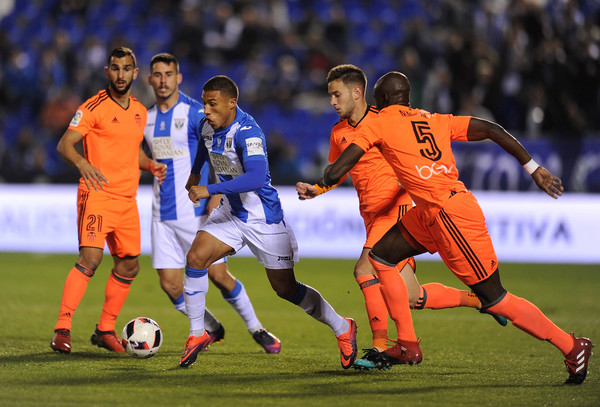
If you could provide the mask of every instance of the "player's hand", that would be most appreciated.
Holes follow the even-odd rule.
[[[210,197],[210,194],[209,194],[206,186],[202,185],[195,185],[191,187],[190,187],[188,195],[191,201],[195,203],[197,203],[200,199],[204,199]]]
[[[104,175],[96,168],[90,164],[87,160],[82,160],[77,167],[79,170],[82,178],[88,190],[91,190],[90,185],[98,192],[98,188],[104,189],[103,183],[108,183],[108,181]]]
[[[553,176],[549,171],[544,168],[540,166],[531,174],[532,177],[540,189],[555,199],[562,195],[564,188],[562,185],[562,181],[557,177]]]
[[[157,178],[159,182],[159,184],[163,184],[162,183],[166,177],[167,171],[167,166],[166,164],[153,161],[153,164],[151,168],[151,172],[153,176]]]
[[[185,187],[189,192],[192,186],[196,186],[200,183],[201,175],[202,174],[195,174],[191,173],[189,176]]]
[[[300,200],[312,199],[318,195],[318,191],[317,190],[313,185],[302,182],[298,182],[296,185],[296,189],[298,193],[298,196]]]

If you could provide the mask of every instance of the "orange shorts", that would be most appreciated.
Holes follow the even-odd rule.
[[[412,200],[409,204],[404,204],[397,206],[396,205],[392,207],[385,213],[380,212],[376,214],[363,214],[362,216],[365,223],[366,233],[366,240],[364,248],[372,248],[383,236],[386,232],[396,225],[398,221],[412,206]]]
[[[486,279],[498,268],[498,262],[482,211],[474,195],[469,191],[463,191],[455,194],[448,200],[431,225],[427,225],[422,211],[417,207],[410,210],[403,216],[401,223],[412,238],[422,245],[431,253],[438,253],[448,268],[466,285],[473,285]]]
[[[136,200],[115,199],[103,192],[78,189],[77,204],[78,219],[77,217],[79,247],[95,247],[103,250],[106,242],[111,254],[120,257],[141,255],[141,238],[139,214]]]

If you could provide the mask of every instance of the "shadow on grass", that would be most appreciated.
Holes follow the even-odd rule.
[[[298,360],[294,358],[283,361],[274,355],[264,355],[249,366],[245,364],[238,369],[232,368],[237,360],[254,355],[241,355],[205,354],[190,368],[181,368],[177,365],[179,356],[171,352],[145,360],[132,358],[127,355],[97,352],[77,352],[67,355],[49,351],[26,355],[0,357],[0,365],[17,369],[27,365],[37,366],[35,374],[17,378],[20,385],[55,386],[69,388],[76,386],[91,386],[101,388],[113,385],[135,389],[151,388],[160,383],[160,388],[190,388],[195,383],[202,383],[203,395],[218,397],[226,387],[228,396],[241,397],[255,395],[260,387],[260,397],[292,397],[306,398],[330,396],[340,394],[358,395],[372,393],[372,382],[377,381],[377,395],[427,394],[442,391],[470,388],[474,390],[499,389],[563,387],[558,384],[554,386],[547,383],[495,383],[466,384],[459,378],[474,374],[469,368],[438,372],[418,367],[396,366],[392,370],[372,371],[344,370],[337,364],[330,369],[311,370],[311,365],[299,371],[289,371],[289,365],[298,366]],[[279,363],[284,366],[283,372],[277,368]],[[310,387],[310,396],[305,392]],[[45,370],[54,374],[44,374]],[[451,375],[454,379],[448,380]]]

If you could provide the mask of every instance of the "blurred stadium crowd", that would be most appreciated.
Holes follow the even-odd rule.
[[[181,90],[198,99],[204,82],[215,74],[227,74],[241,86],[240,107],[253,114],[267,135],[273,184],[280,185],[315,179],[326,161],[330,127],[339,119],[329,105],[324,78],[329,68],[341,63],[353,63],[366,70],[371,86],[380,75],[392,69],[406,72],[412,84],[411,105],[438,112],[474,115],[495,120],[520,138],[577,140],[600,137],[600,2],[596,0],[405,0],[228,0],[1,0],[0,13],[0,182],[75,182],[79,174],[59,159],[54,148],[80,103],[107,85],[103,70],[109,50],[122,44],[135,50],[141,70],[132,93],[148,107],[154,100],[146,80],[150,58],[158,52],[171,52],[179,58],[184,79]]]

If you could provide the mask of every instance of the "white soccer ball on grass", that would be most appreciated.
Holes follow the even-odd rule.
[[[150,318],[146,317],[137,317],[126,324],[123,329],[121,336],[122,340],[122,344],[128,354],[140,358],[149,358],[158,352],[162,344],[163,338],[162,332],[158,324]]]

